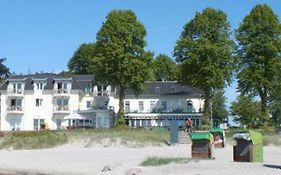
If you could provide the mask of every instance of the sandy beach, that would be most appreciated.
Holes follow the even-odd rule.
[[[148,156],[169,157],[191,157],[191,145],[187,144],[170,146],[154,146],[139,148],[128,148],[120,146],[110,147],[95,146],[86,148],[83,144],[73,143],[50,149],[34,150],[0,150],[0,174],[21,174],[45,174],[96,175],[123,175],[130,169],[138,166],[144,175],[214,175],[235,175],[239,174],[260,175],[276,175],[281,174],[281,146],[268,146],[264,147],[264,163],[238,163],[232,161],[232,146],[230,145],[223,149],[215,149],[215,160],[209,160],[191,161],[184,164],[172,164],[154,167],[140,167],[140,163],[145,160]],[[106,166],[112,167],[112,171],[102,172],[102,169]]]

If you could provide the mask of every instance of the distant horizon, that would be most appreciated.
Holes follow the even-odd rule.
[[[1,26],[0,35],[0,58],[6,57],[7,61],[3,62],[12,72],[26,74],[29,72],[33,73],[42,71],[47,72],[59,73],[67,70],[67,63],[74,53],[82,43],[86,43],[95,42],[96,34],[105,20],[108,13],[114,9],[130,9],[134,11],[139,21],[145,26],[147,33],[146,39],[147,43],[146,49],[154,52],[155,56],[159,54],[165,54],[173,58],[173,51],[175,44],[181,33],[185,24],[195,16],[196,12],[200,12],[205,8],[209,7],[222,10],[227,14],[231,27],[232,32],[237,28],[247,14],[248,15],[253,7],[258,4],[268,4],[278,16],[280,21],[281,11],[281,1],[269,0],[257,0],[253,1],[235,0],[226,0],[204,1],[192,0],[188,1],[184,0],[165,1],[133,0],[108,0],[107,2],[87,0],[82,1],[68,0],[62,0],[58,1],[50,0],[31,0],[27,2],[18,0],[13,1],[0,1],[0,22]],[[231,102],[235,100],[238,94],[236,91],[237,83],[235,80],[231,85],[227,87],[225,93],[228,99],[227,107],[229,107]]]

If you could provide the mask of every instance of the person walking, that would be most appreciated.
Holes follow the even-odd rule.
[[[186,121],[186,132],[190,132],[189,131],[192,133],[194,133],[193,126],[193,122],[191,118],[189,117]]]

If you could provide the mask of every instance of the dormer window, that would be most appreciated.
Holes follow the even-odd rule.
[[[12,92],[16,94],[22,94],[22,83],[20,82],[13,82],[11,83],[12,85]]]
[[[87,85],[85,88],[85,93],[88,94],[92,93],[92,86],[91,85]]]
[[[107,87],[105,86],[97,86],[98,97],[99,96],[108,96]]]
[[[70,89],[69,86],[69,82],[65,81],[63,82],[57,82],[56,89],[58,93],[68,93]]]
[[[58,85],[58,90],[67,90],[67,87],[68,83],[67,82],[63,82],[61,83],[57,83]]]
[[[35,85],[36,85],[36,89],[39,90],[43,90],[44,88],[44,83],[42,82],[36,82]]]

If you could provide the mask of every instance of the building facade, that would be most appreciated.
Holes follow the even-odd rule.
[[[38,130],[43,128],[47,128],[52,130],[61,129],[69,129],[75,127],[98,128],[108,128],[114,126],[117,111],[119,110],[118,103],[119,105],[118,97],[119,89],[108,86],[92,86],[92,75],[83,75],[65,76],[54,74],[46,74],[24,75],[16,76],[9,78],[1,84],[0,88],[1,98],[1,112],[0,131],[23,130]],[[178,120],[181,126],[187,117],[192,117],[194,121],[195,125],[199,125],[202,114],[203,102],[202,91],[195,88],[180,85],[175,82],[146,82],[147,86],[137,97],[130,88],[126,88],[124,103],[125,116],[128,122],[131,127],[142,127],[165,126],[169,126],[169,120]]]

